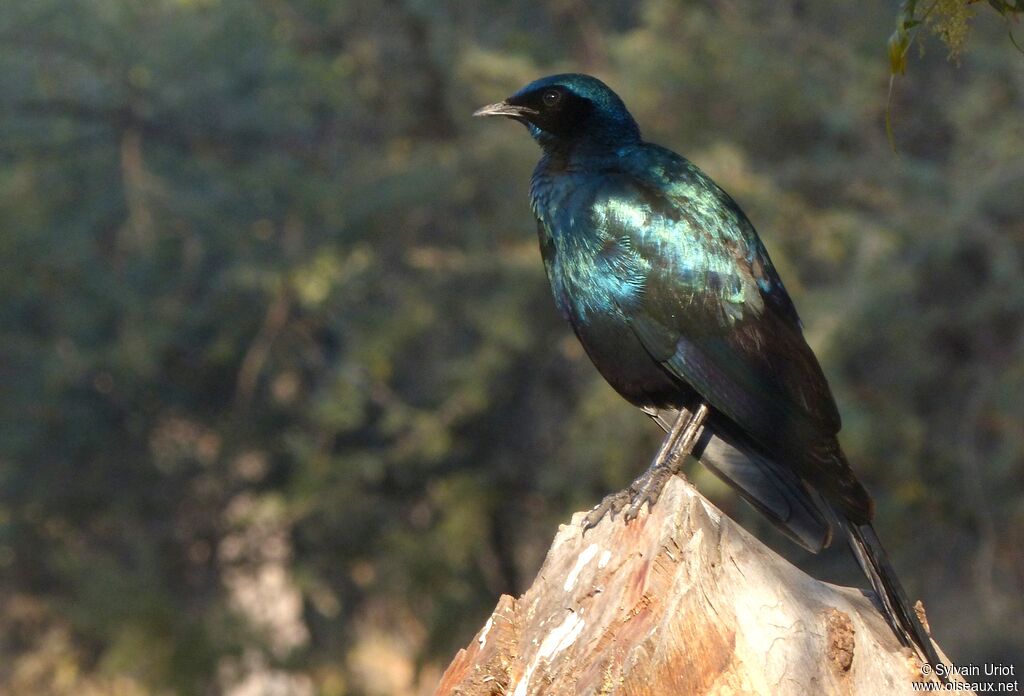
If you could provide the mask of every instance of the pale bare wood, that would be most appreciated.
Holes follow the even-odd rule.
[[[436,695],[651,695],[728,694],[873,696],[912,693],[912,680],[926,680],[910,650],[900,647],[883,618],[862,591],[818,582],[787,562],[718,511],[688,483],[678,477],[670,481],[655,509],[627,524],[620,518],[606,519],[583,535],[580,528],[585,513],[575,513],[571,524],[561,526],[535,582],[520,599],[502,595],[493,614],[468,647],[458,653],[443,676]]]

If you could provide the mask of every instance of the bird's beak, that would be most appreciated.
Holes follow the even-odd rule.
[[[536,115],[540,112],[527,107],[510,104],[506,101],[485,106],[475,111],[473,116],[477,117],[488,116],[505,116],[515,118],[524,118],[532,115]]]

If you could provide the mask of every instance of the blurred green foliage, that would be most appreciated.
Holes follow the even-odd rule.
[[[519,3],[287,0],[32,0],[0,7],[0,692],[15,694],[207,694],[276,686],[290,693],[427,693],[454,650],[468,641],[501,594],[524,589],[559,523],[640,472],[660,433],[602,383],[551,304],[536,247],[526,188],[537,150],[515,123],[474,123],[468,114],[544,73],[594,71],[621,92],[650,138],[689,155],[736,196],[760,229],[799,307],[845,416],[843,443],[879,502],[879,527],[913,596],[925,596],[933,628],[957,663],[1020,659],[1024,647],[1024,183],[1024,61],[1005,45],[999,18],[978,16],[958,70],[932,54],[900,90],[894,111],[901,157],[890,154],[883,129],[887,73],[880,55],[893,10],[886,2],[624,3],[529,0]],[[698,483],[751,529],[766,525],[697,470]],[[796,561],[823,573],[842,573],[842,558],[810,559],[789,550]]]

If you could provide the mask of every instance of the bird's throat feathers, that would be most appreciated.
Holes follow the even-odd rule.
[[[594,122],[579,130],[571,133],[556,134],[542,129],[532,123],[525,123],[531,135],[550,159],[552,167],[560,164],[564,167],[581,160],[591,161],[602,156],[614,156],[621,148],[641,143],[639,127],[626,112],[626,119],[601,119],[593,116]]]

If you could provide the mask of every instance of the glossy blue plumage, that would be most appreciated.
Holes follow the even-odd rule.
[[[804,338],[798,315],[757,233],[735,202],[692,163],[671,151],[643,141],[638,127],[619,97],[597,79],[568,73],[537,80],[503,102],[479,109],[478,115],[505,115],[525,124],[544,152],[532,178],[530,192],[544,261],[555,301],[600,372],[615,389],[666,427],[674,411],[706,404],[712,410],[697,455],[796,541],[815,551],[830,541],[829,509],[837,511],[857,556],[884,605],[891,625],[904,643],[916,645],[934,665],[938,660],[871,527],[872,501],[847,464],[837,439],[841,421],[822,370]]]
[[[823,458],[830,475],[846,469],[834,437],[839,428],[839,417],[818,363],[803,339],[798,316],[756,232],[734,201],[692,163],[666,149],[645,142],[618,98],[605,101],[601,109],[612,109],[599,125],[598,136],[566,141],[542,133],[536,136],[546,151],[532,178],[531,195],[543,255],[556,303],[573,326],[598,369],[621,394],[638,406],[687,407],[701,398],[730,420],[732,427],[768,451],[804,460],[808,447]],[[555,77],[546,83],[568,83],[580,92],[580,77]],[[851,506],[867,505],[858,486],[851,485]],[[824,462],[807,462],[807,476],[814,478]],[[608,136],[622,128],[622,139]]]
[[[531,196],[543,257],[556,304],[571,324],[597,369],[627,400],[648,410],[693,408],[702,401],[714,409],[710,430],[731,445],[765,461],[781,462],[830,497],[852,520],[865,521],[871,516],[871,501],[850,471],[835,438],[840,426],[838,413],[821,369],[803,337],[798,315],[757,233],[735,202],[691,162],[667,149],[642,141],[639,128],[620,99],[601,82],[589,76],[568,74],[545,78],[529,85],[493,109],[524,122],[544,152],[531,180]],[[824,519],[806,524],[818,527],[818,540],[801,539],[808,547],[827,542],[828,526]],[[732,481],[742,488],[757,488],[763,481]],[[802,488],[792,491],[791,499],[807,497]],[[782,509],[775,516],[785,521],[790,511]],[[801,498],[797,503],[814,510],[811,502]]]

